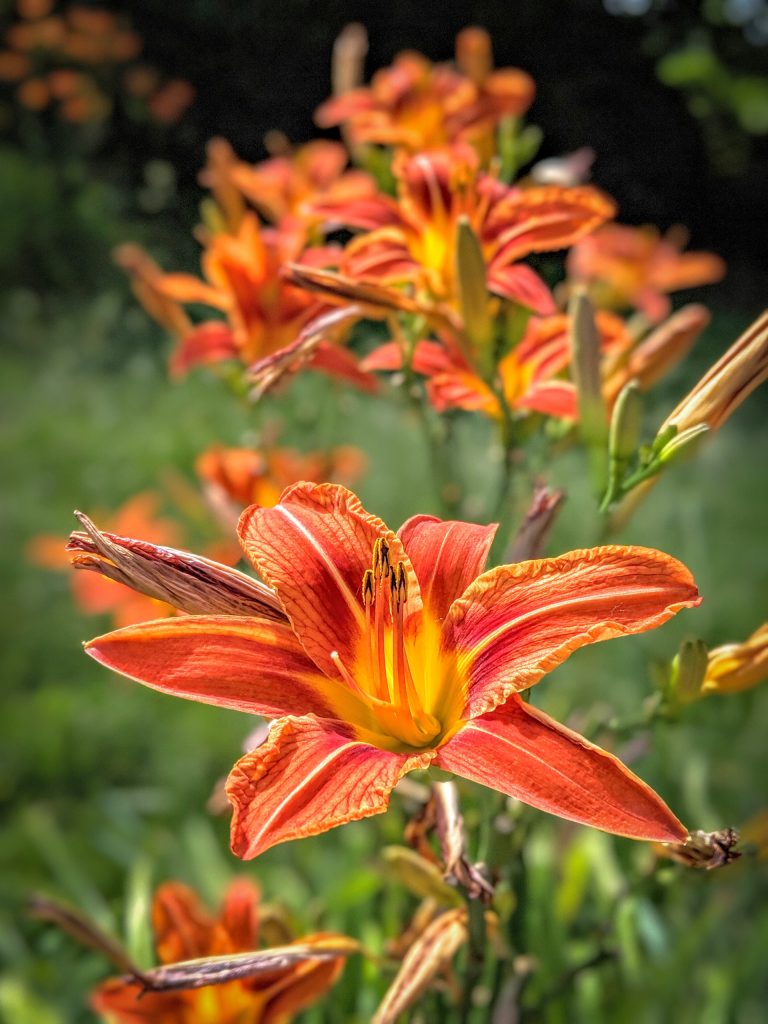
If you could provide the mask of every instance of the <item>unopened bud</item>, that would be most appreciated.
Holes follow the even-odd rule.
[[[768,378],[768,310],[749,327],[704,376],[668,417],[661,429],[674,426],[680,431],[703,424],[717,430],[751,392]]]
[[[584,289],[580,288],[574,291],[569,306],[569,327],[572,355],[572,374],[578,396],[580,429],[582,438],[593,454],[593,473],[598,490],[602,491],[605,483],[605,443],[607,439],[607,420],[602,391],[600,364],[600,336],[596,325],[594,309]]]
[[[491,370],[490,361],[493,326],[489,306],[490,297],[487,286],[485,258],[477,235],[466,217],[460,217],[457,228],[457,272],[460,308],[465,333],[475,362],[487,373]]]
[[[702,423],[696,426],[691,427],[677,434],[664,444],[658,455],[658,462],[660,466],[666,465],[683,457],[693,453],[706,435],[711,431],[707,424]]]
[[[617,398],[612,415],[609,434],[609,451],[611,460],[625,465],[634,454],[638,445],[640,434],[643,406],[640,390],[637,382],[633,380],[626,384]]]
[[[442,906],[453,907],[462,905],[463,899],[459,891],[444,880],[442,869],[434,863],[428,860],[417,852],[406,847],[392,845],[383,848],[381,855],[389,873],[412,893],[422,899],[426,898],[435,900]]]
[[[669,694],[673,701],[680,705],[686,705],[700,698],[702,685],[706,674],[708,659],[708,653],[707,646],[699,638],[684,640],[681,644],[678,652],[672,662],[669,681]]]

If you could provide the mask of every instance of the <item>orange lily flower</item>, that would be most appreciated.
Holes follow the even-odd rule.
[[[702,695],[712,693],[738,693],[752,688],[768,678],[768,622],[761,625],[745,642],[728,644],[713,649],[708,653],[707,666],[701,689]]]
[[[75,572],[72,579],[72,588],[77,606],[86,614],[109,614],[117,628],[144,621],[149,617],[172,616],[176,609],[169,604],[137,592],[127,586],[91,572]],[[174,547],[181,543],[181,532],[176,522],[158,517],[159,496],[151,492],[143,492],[130,499],[107,520],[109,531],[121,536],[140,536],[155,544]],[[28,549],[30,560],[44,568],[63,569],[70,567],[70,558],[65,549],[66,537],[42,535],[32,539]]]
[[[234,158],[225,171],[233,187],[241,193],[268,222],[284,225],[287,221],[310,227],[315,219],[312,212],[312,204],[326,200],[334,202],[346,202],[376,195],[376,187],[373,178],[363,171],[347,168],[349,156],[342,144],[327,140],[314,140],[292,151],[284,139],[285,151],[255,165]],[[208,185],[211,179],[207,172],[200,176],[202,183]],[[224,140],[216,140],[220,146]]]
[[[314,452],[304,453],[291,449],[274,448],[263,452],[248,448],[237,448],[214,445],[205,450],[196,460],[196,470],[213,505],[217,508],[230,510],[232,514],[227,516],[235,525],[240,512],[249,504],[272,505],[277,503],[283,490],[288,486],[300,480],[318,481],[332,479],[351,484],[365,469],[365,457],[361,450],[353,446],[339,446],[327,452]]]
[[[564,313],[546,317],[532,317],[519,344],[498,362],[497,377],[508,407],[518,412],[533,411],[561,418],[575,419],[578,414],[575,390],[571,382],[556,378],[569,364],[571,356],[567,317]],[[415,345],[411,364],[414,371],[427,377],[427,393],[434,407],[441,412],[451,408],[478,411],[495,418],[501,418],[502,412],[497,395],[469,363],[455,343],[447,343],[450,339],[445,335],[446,344],[425,340]],[[596,317],[604,352],[613,353],[630,345],[630,341],[623,320],[603,310]],[[403,365],[403,348],[396,341],[377,347],[361,364],[362,370],[400,370]]]
[[[220,310],[227,318],[231,334],[233,350],[242,361],[247,363],[282,348],[294,340],[302,328],[320,309],[317,299],[283,281],[279,273],[283,265],[300,257],[294,237],[260,226],[255,213],[246,213],[235,234],[219,233],[209,239],[201,259],[205,281],[183,273],[164,274],[156,283],[157,290],[165,297],[180,303],[199,303]]]
[[[662,237],[656,228],[649,226],[638,228],[617,224],[610,224],[580,241],[569,253],[567,267],[570,278],[590,284],[593,299],[597,305],[612,307],[633,307],[641,311],[651,323],[657,323],[670,314],[671,305],[666,293],[719,281],[725,275],[725,264],[721,258],[709,252],[682,252],[688,238],[684,228],[676,227]]]
[[[300,959],[244,979],[176,991],[146,991],[142,982],[129,979],[112,979],[99,986],[91,996],[91,1008],[113,1024],[287,1024],[299,1011],[317,1001],[338,979],[344,964],[343,956],[325,959]],[[218,916],[213,916],[202,905],[193,891],[180,883],[172,882],[160,886],[153,897],[152,915],[158,957],[162,964],[253,951],[259,946],[259,891],[244,878],[230,884]],[[335,937],[328,934],[304,936],[297,944],[322,949],[324,942]]]
[[[468,146],[456,146],[452,149],[417,155],[398,154],[393,165],[398,191],[398,199],[382,196],[345,203],[320,203],[315,211],[332,225],[342,225],[367,232],[347,245],[341,265],[342,272],[350,278],[389,285],[412,284],[418,295],[459,309],[459,283],[457,273],[457,248],[460,219],[466,219],[477,236],[485,263],[488,291],[546,315],[555,312],[552,294],[537,274],[519,261],[533,253],[554,251],[568,247],[614,215],[614,204],[607,196],[590,186],[567,188],[556,186],[512,188],[479,171],[477,157]]]
[[[247,364],[278,352],[294,341],[304,328],[327,308],[315,297],[285,280],[282,273],[283,264],[296,258],[325,265],[339,255],[330,249],[310,249],[302,253],[299,234],[261,227],[255,212],[246,210],[235,233],[221,232],[208,240],[202,259],[205,281],[186,273],[165,273],[136,245],[119,246],[114,258],[131,276],[134,293],[150,316],[172,332],[177,342],[171,361],[171,372],[179,376],[193,367],[233,359]],[[312,364],[364,387],[370,387],[370,379],[361,374],[351,353],[329,340],[320,342]],[[218,310],[227,318],[193,324],[183,308],[186,303],[198,303]]]
[[[458,70],[446,64],[435,65],[419,53],[409,51],[398,55],[391,67],[377,71],[368,87],[352,89],[327,101],[316,111],[315,121],[322,128],[344,125],[351,144],[376,143],[400,147],[411,152],[441,147],[457,141],[466,141],[475,145],[485,161],[493,154],[493,133],[500,120],[507,116],[520,116],[528,109],[534,98],[535,84],[528,74],[516,68],[494,70],[490,38],[483,29],[467,28],[458,35],[456,45]]]
[[[236,762],[226,786],[234,810],[231,829],[232,851],[248,859],[277,844],[385,811],[391,790],[406,772],[434,765],[571,820],[635,838],[675,841],[688,833],[662,800],[617,759],[523,701],[519,695],[585,644],[651,629],[700,600],[689,570],[668,555],[646,548],[608,546],[482,571],[496,528],[415,515],[396,534],[363,508],[357,496],[339,485],[300,483],[286,490],[275,508],[249,507],[241,517],[238,532],[246,552],[280,605],[269,617],[246,615],[193,615],[122,629],[89,641],[85,650],[100,663],[146,685],[176,695],[276,718],[265,743]]]

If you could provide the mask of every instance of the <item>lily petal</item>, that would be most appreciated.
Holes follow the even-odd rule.
[[[90,1008],[105,1019],[127,1024],[175,1024],[184,1017],[188,1009],[188,1003],[184,993],[177,992],[171,993],[145,993],[144,986],[139,982],[128,981],[115,978],[105,981],[93,993],[90,1000]]]
[[[327,960],[306,960],[296,965],[290,974],[274,984],[266,994],[268,1000],[259,1019],[259,1024],[281,1024],[292,1019],[301,1010],[315,1002],[336,982],[344,967],[346,961],[343,957]],[[318,940],[311,936],[307,936],[300,939],[302,946],[310,945]]]
[[[159,887],[154,896],[152,907],[152,923],[158,957],[163,964],[203,957],[209,953],[209,943],[214,924],[213,919],[203,906],[195,892],[184,884],[176,882],[167,882]]]
[[[391,564],[403,561],[409,574],[408,597],[411,614],[420,607],[418,582],[400,541],[380,519],[366,512],[355,494],[340,485],[301,482],[285,490],[278,505],[268,508],[253,505],[242,514],[238,530],[245,551],[264,580],[275,589],[301,643],[319,668],[333,679],[340,677],[331,653],[336,651],[349,669],[356,663],[365,628],[365,619],[361,594],[362,575],[371,565],[373,546],[378,537],[389,543]]]
[[[230,843],[234,854],[245,859],[251,859],[277,843],[317,834],[339,825],[386,811],[390,792],[402,776],[410,770],[427,767],[433,756],[432,752],[411,755],[386,751],[356,739],[344,723],[330,723],[308,716],[302,718],[286,717],[272,724],[268,741],[236,762],[227,782],[227,794],[233,806]]]
[[[487,283],[490,291],[532,310],[536,313],[545,316],[552,315],[556,311],[555,301],[549,288],[536,272],[524,264],[509,264],[493,261],[488,270]]]
[[[659,796],[615,757],[513,695],[506,703],[492,712],[470,721],[438,751],[434,764],[458,775],[497,790],[547,812],[609,832],[638,839],[666,842],[683,840],[688,832]]]
[[[335,718],[342,714],[358,712],[356,699],[341,685],[322,676],[308,657],[288,626],[264,619],[229,616],[187,616],[180,618],[155,621],[115,631],[90,641],[85,647],[86,652],[102,664],[151,688],[178,696],[243,712],[273,717],[293,712]]]
[[[398,533],[410,558],[419,581],[423,604],[439,622],[445,618],[452,603],[483,570],[497,529],[497,523],[486,526],[456,521],[444,521],[430,515],[416,515],[405,522]]]
[[[654,549],[612,545],[590,549],[576,550],[555,558],[529,561],[490,570],[475,580],[452,606],[443,627],[443,648],[455,651],[468,691],[464,717],[474,718],[504,702],[511,693],[529,688],[581,646],[625,634],[642,632],[662,624],[683,608],[698,605],[701,601],[689,570],[674,558]]]
[[[591,186],[565,188],[558,186],[539,186],[523,189],[512,189],[507,196],[496,205],[486,225],[486,234],[494,239],[496,246],[493,261],[498,266],[513,263],[535,252],[553,251],[567,247],[594,231],[615,214],[615,204],[608,196]]]
[[[218,321],[206,321],[193,328],[182,336],[170,359],[170,372],[175,377],[181,377],[194,367],[211,365],[224,361],[237,359],[239,354],[236,340],[229,325]]]

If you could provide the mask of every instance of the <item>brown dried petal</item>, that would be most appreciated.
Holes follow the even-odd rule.
[[[540,556],[556,518],[565,499],[565,493],[561,490],[551,490],[547,487],[539,485],[535,490],[524,519],[517,531],[507,556],[508,561],[512,563],[536,558]]]
[[[353,940],[340,936],[329,935],[322,938],[317,937],[310,943],[302,943],[253,952],[203,958],[166,965],[144,972],[142,981],[148,991],[167,991],[196,989],[211,985],[258,977],[260,974],[280,971],[309,960],[328,960],[347,956],[360,950],[358,944]]]
[[[394,1024],[400,1014],[414,1004],[427,989],[435,977],[446,968],[459,948],[466,942],[468,936],[466,909],[448,910],[432,921],[410,948],[403,961],[396,977],[390,986],[372,1020],[372,1024]]]
[[[466,855],[463,819],[459,809],[457,789],[453,782],[437,782],[433,787],[436,828],[444,864],[446,880],[453,881],[464,888],[470,898],[489,902],[493,895],[493,888],[483,875],[477,866],[472,864]]]
[[[253,388],[249,396],[255,401],[259,400],[263,395],[281,381],[285,375],[299,370],[310,358],[318,347],[334,330],[350,321],[360,318],[363,314],[362,307],[353,305],[339,309],[334,309],[315,318],[304,327],[294,342],[254,363],[248,368],[248,379]],[[285,275],[286,279],[302,288],[307,286],[301,281],[295,280],[293,273]]]
[[[658,844],[660,854],[692,868],[702,868],[708,870],[726,865],[741,857],[741,852],[734,849],[740,838],[739,833],[731,827],[713,832],[693,831],[683,843]]]
[[[93,571],[151,597],[166,602],[181,611],[192,614],[223,614],[266,617],[275,621],[285,621],[286,617],[273,590],[261,582],[233,568],[194,554],[100,531],[88,517],[76,510],[75,515],[84,530],[71,533],[67,550],[73,552],[72,562],[75,568]]]

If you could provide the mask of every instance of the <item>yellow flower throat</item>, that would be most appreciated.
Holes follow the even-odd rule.
[[[354,674],[344,665],[338,651],[331,652],[331,658],[345,683],[364,700],[373,713],[377,730],[407,746],[417,748],[430,747],[443,730],[441,722],[426,711],[410,665],[404,630],[404,619],[408,597],[408,578],[405,564],[401,561],[391,565],[389,544],[380,537],[373,546],[372,567],[364,572],[362,580],[362,600],[365,616],[364,635]]]

